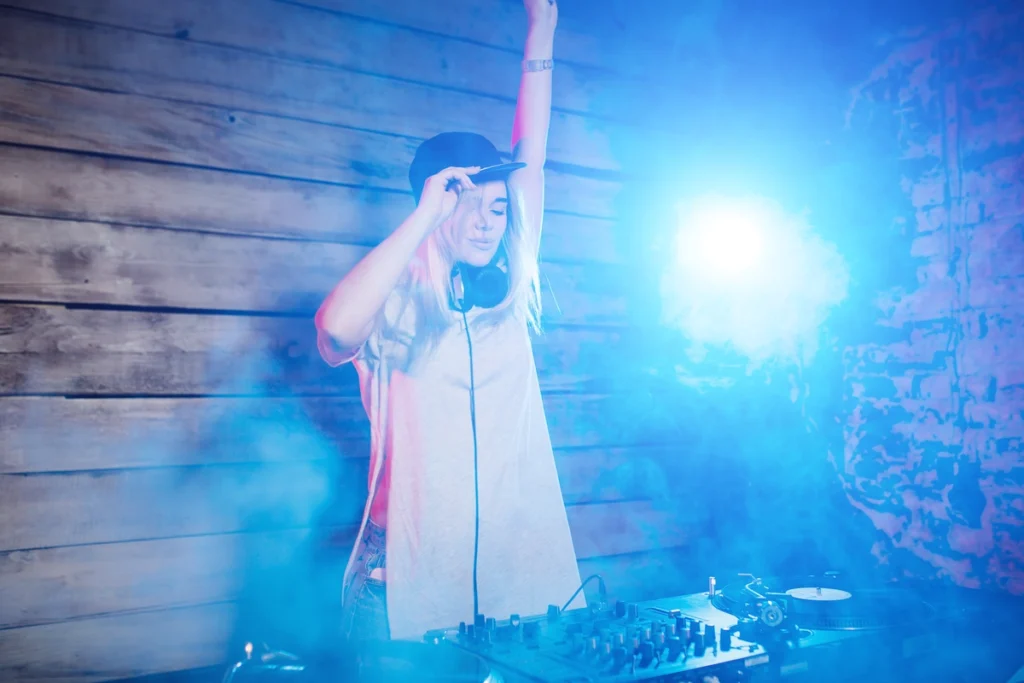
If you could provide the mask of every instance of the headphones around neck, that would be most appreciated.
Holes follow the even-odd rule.
[[[462,263],[457,263],[452,269],[452,298],[451,305],[454,310],[461,313],[466,313],[474,307],[478,307],[487,309],[497,307],[506,297],[509,290],[509,279],[507,273],[494,262],[481,267],[472,266]],[[457,298],[455,283],[455,277],[461,277],[462,295],[461,299]]]

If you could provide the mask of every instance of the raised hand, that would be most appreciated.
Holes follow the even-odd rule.
[[[479,171],[481,167],[448,167],[428,178],[425,183],[417,208],[430,217],[437,227],[451,216],[457,203],[459,195],[462,191],[471,190],[475,187],[469,176]]]
[[[545,28],[553,30],[557,24],[558,12],[558,8],[556,0],[524,0],[524,5],[527,13],[529,28]]]

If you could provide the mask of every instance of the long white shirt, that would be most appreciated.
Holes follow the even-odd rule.
[[[384,313],[393,333],[376,330],[352,359],[359,374],[362,399],[372,428],[369,494],[360,529],[366,524],[385,461],[391,461],[386,540],[387,607],[392,638],[421,640],[427,631],[473,620],[474,490],[473,432],[470,417],[470,365],[466,331],[460,314],[451,313],[451,326],[429,353],[410,359],[408,345],[415,326],[411,306],[403,306],[398,292],[386,303]],[[512,314],[496,326],[482,328],[473,322],[482,312],[476,308],[468,314],[472,345],[478,455],[480,533],[477,572],[480,613],[498,618],[544,613],[549,604],[563,605],[581,582],[548,432],[528,326],[521,316]],[[586,606],[582,591],[571,607]],[[323,355],[333,366],[348,360]]]

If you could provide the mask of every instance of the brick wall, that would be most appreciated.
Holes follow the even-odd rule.
[[[912,209],[896,225],[912,237],[911,252],[917,263],[917,286],[881,292],[874,305],[875,324],[845,350],[844,452],[833,454],[849,499],[882,532],[873,552],[896,573],[922,577],[939,576],[968,587],[999,587],[1015,594],[1024,593],[1024,236],[1024,43],[1024,6],[990,8],[940,30],[894,41],[891,54],[859,90],[859,99],[889,103],[899,122],[903,190]]]

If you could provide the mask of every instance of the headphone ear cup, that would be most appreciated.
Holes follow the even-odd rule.
[[[456,312],[465,313],[474,307],[493,308],[499,305],[508,295],[509,287],[509,279],[507,273],[496,265],[492,264],[481,267],[468,266],[464,264],[456,264],[452,271],[452,285],[451,306]],[[457,296],[457,284],[461,284],[461,300]],[[458,277],[460,282],[455,282]]]
[[[509,288],[508,276],[502,269],[494,265],[490,265],[479,269],[471,279],[472,297],[473,305],[485,308],[493,308],[497,306],[506,298]]]

